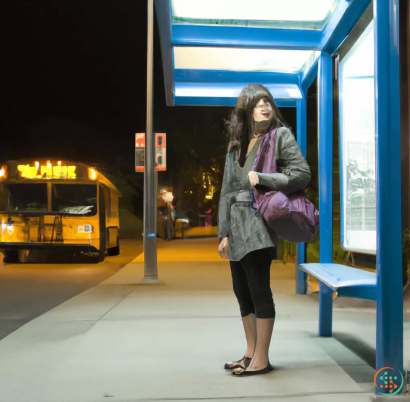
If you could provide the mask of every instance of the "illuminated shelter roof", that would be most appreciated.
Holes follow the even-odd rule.
[[[304,92],[314,79],[317,66],[317,59],[321,51],[333,53],[348,34],[356,22],[370,4],[371,0],[262,0],[255,2],[248,0],[155,0],[156,9],[159,25],[165,81],[167,105],[188,105],[233,106],[242,88],[250,83],[259,83],[266,86],[280,106],[295,106],[296,100],[304,97]]]
[[[234,26],[239,26],[273,28],[306,29],[322,29],[330,17],[339,0],[318,0],[309,2],[305,0],[259,0],[257,4],[249,0],[224,0],[226,1],[214,0],[200,1],[194,0],[171,0],[172,14],[172,23],[176,24]]]

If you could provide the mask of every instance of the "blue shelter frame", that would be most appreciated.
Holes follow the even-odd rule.
[[[339,0],[327,19],[323,29],[297,29],[200,24],[173,23],[172,0],[155,0],[156,12],[158,18],[165,82],[166,101],[168,106],[189,105],[196,106],[234,106],[241,89],[249,83],[261,83],[269,89],[280,107],[297,107],[297,139],[303,154],[307,152],[307,108],[306,95],[309,87],[316,78],[318,83],[319,165],[320,263],[333,263],[332,237],[333,109],[333,55],[371,3],[371,0]],[[401,200],[400,117],[399,68],[399,0],[374,0],[375,73],[377,222],[377,368],[390,367],[403,371],[403,330]],[[208,48],[278,50],[300,50],[317,52],[297,71],[235,71],[231,69],[181,68],[176,62],[176,49]],[[296,284],[296,294],[306,294],[306,274],[297,267]],[[305,244],[299,244],[297,252],[297,266],[305,262]],[[321,335],[331,335],[331,313],[325,309],[321,312],[329,317],[329,326],[321,329]]]

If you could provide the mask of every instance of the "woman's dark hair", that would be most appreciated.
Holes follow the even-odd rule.
[[[281,113],[275,103],[271,94],[267,88],[259,84],[248,84],[242,91],[237,101],[237,105],[232,111],[229,118],[226,122],[229,140],[228,152],[234,152],[236,160],[239,160],[240,165],[243,166],[245,159],[247,150],[249,143],[253,136],[254,132],[253,110],[259,101],[264,98],[271,104],[273,111],[273,117],[270,125],[266,132],[268,132],[275,128],[284,127],[288,127]]]

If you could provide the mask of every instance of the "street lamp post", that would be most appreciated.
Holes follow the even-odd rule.
[[[145,164],[144,175],[144,270],[144,277],[141,283],[148,284],[156,284],[163,283],[158,279],[157,258],[157,224],[157,179],[155,161],[155,135],[153,132],[153,46],[154,12],[154,0],[148,0],[147,39],[147,99],[146,132]]]

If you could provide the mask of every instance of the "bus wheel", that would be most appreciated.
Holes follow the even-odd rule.
[[[100,250],[97,256],[95,256],[91,257],[91,261],[90,262],[94,264],[98,264],[99,263],[104,262],[105,258],[105,252],[102,250]]]
[[[97,258],[97,262],[103,262],[105,259],[105,254],[106,250],[105,247],[102,247],[99,252],[99,256]]]
[[[117,236],[117,243],[115,247],[108,248],[108,256],[116,256],[120,254],[120,248],[119,239]]]
[[[12,263],[18,263],[20,262],[18,254],[18,251],[12,250],[14,251],[5,251],[3,252],[4,254],[3,262],[11,264]]]

